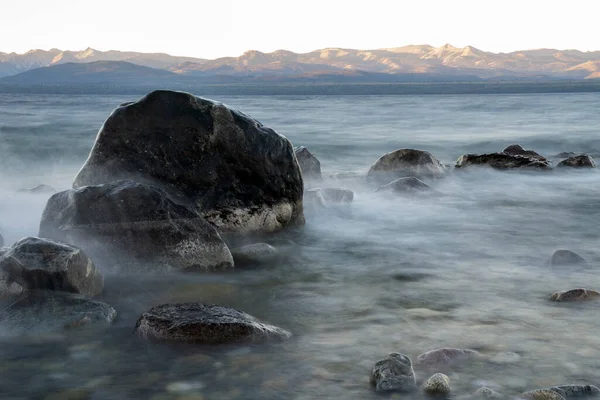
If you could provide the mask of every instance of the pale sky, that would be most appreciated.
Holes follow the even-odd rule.
[[[225,56],[237,56],[250,49],[267,52],[281,49],[302,52],[328,47],[367,49],[394,47],[411,44],[428,44],[439,46],[448,43],[458,47],[469,45],[488,51],[501,52],[537,48],[600,50],[600,31],[599,27],[600,0],[329,0],[95,0],[0,0],[0,51],[21,53],[31,49],[47,49],[80,50],[91,47],[101,50],[127,50],[145,52],[163,52],[176,55],[210,58]]]

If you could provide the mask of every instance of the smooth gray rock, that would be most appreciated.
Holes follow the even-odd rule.
[[[596,166],[594,159],[590,156],[586,155],[580,155],[576,156],[570,157],[558,163],[557,167],[560,168],[595,168]]]
[[[423,196],[432,196],[437,197],[442,196],[442,193],[431,187],[415,177],[407,177],[405,178],[399,178],[385,185],[379,187],[375,192],[391,192],[395,194],[408,197]]]
[[[370,179],[383,183],[389,182],[395,179],[404,177],[429,178],[440,178],[444,176],[446,172],[446,167],[430,153],[425,151],[410,149],[399,149],[381,156],[371,167],[367,176]]]
[[[53,187],[49,185],[41,184],[37,186],[29,189],[22,189],[18,190],[18,192],[27,193],[38,194],[51,193],[55,193],[57,190]]]
[[[271,232],[285,227],[304,223],[302,202],[303,180],[291,143],[283,136],[248,116],[225,105],[183,92],[156,90],[134,103],[129,103],[116,109],[103,124],[89,157],[75,179],[74,188],[107,183],[122,179],[130,179],[161,188],[179,202],[186,202],[222,232]]]
[[[546,161],[546,158],[538,153],[532,150],[526,150],[521,146],[517,144],[512,144],[514,145],[510,145],[503,150],[503,154],[504,153],[511,155],[517,155],[526,157],[542,161]]]
[[[593,385],[578,385],[567,385],[555,386],[547,389],[556,392],[568,400],[570,399],[583,397],[594,396],[600,396],[600,389]]]
[[[231,252],[236,265],[247,264],[254,264],[263,262],[267,262],[276,258],[279,254],[278,250],[274,247],[266,243],[254,243],[233,249]]]
[[[90,186],[69,190],[55,194],[48,201],[42,216],[40,227],[40,235],[76,245],[104,266],[116,265],[125,266],[143,265],[147,263],[161,263],[174,268],[208,270],[221,269],[233,267],[233,259],[227,246],[222,240],[216,229],[193,210],[173,202],[163,190],[129,180],[122,180],[103,185]]]
[[[9,247],[0,247],[0,258],[11,248]]]
[[[377,362],[372,368],[370,376],[370,384],[375,387],[376,391],[381,392],[390,391],[409,392],[413,391],[417,388],[416,383],[416,379],[410,358],[404,354],[398,353],[390,353],[387,357]]]
[[[13,298],[8,301],[0,302],[0,334],[17,335],[38,333],[79,327],[96,324],[110,324],[115,318],[117,313],[112,307],[105,303],[87,298],[81,295],[66,292],[44,291],[30,291],[21,296],[16,302]]]
[[[313,189],[305,190],[304,199],[307,205],[326,207],[342,204],[351,204],[354,198],[354,192],[348,189],[336,188],[317,188]]]
[[[320,161],[306,148],[302,146],[299,146],[294,149],[295,154],[303,176],[304,180],[314,180],[318,181],[322,180]]]
[[[248,343],[283,340],[291,337],[291,333],[283,329],[260,322],[255,318],[243,312],[227,307],[215,305],[209,305],[194,303],[181,303],[179,304],[166,304],[154,307],[141,315],[137,322],[135,330],[138,335],[146,339],[160,341],[201,343],[205,344]]]
[[[0,269],[6,274],[8,283],[14,282],[28,290],[46,290],[63,291],[77,293],[92,297],[101,293],[104,285],[104,278],[96,268],[91,259],[80,249],[64,243],[59,243],[49,239],[34,237],[27,237],[16,242],[3,256],[0,260]]]
[[[445,365],[472,359],[478,359],[482,357],[481,353],[474,350],[468,349],[446,348],[442,348],[438,349],[435,349],[422,354],[417,357],[417,364],[438,365]]]
[[[554,252],[549,262],[551,266],[556,266],[577,265],[586,264],[586,260],[582,257],[576,253],[572,251],[564,249],[561,249]]]
[[[512,155],[502,152],[500,153],[493,153],[477,155],[478,154],[465,154],[458,158],[455,167],[458,168],[463,168],[479,166],[485,166],[500,170],[515,169],[520,168],[536,170],[552,170],[552,164],[548,161],[520,155]]]

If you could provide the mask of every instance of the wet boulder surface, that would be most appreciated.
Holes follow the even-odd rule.
[[[294,149],[295,154],[303,176],[304,180],[309,180],[318,181],[322,180],[321,167],[320,162],[307,148],[303,146],[299,146]]]
[[[223,232],[241,232],[274,231],[289,225],[303,224],[304,220],[302,203],[303,191],[302,175],[291,143],[283,136],[248,116],[223,104],[182,92],[159,90],[150,93],[137,102],[127,103],[115,110],[103,124],[89,157],[75,179],[74,188],[107,183],[116,180],[129,179],[159,187],[181,202],[186,202],[203,217]]]
[[[566,159],[561,161],[557,164],[557,168],[595,168],[596,164],[594,160],[591,156],[585,155],[578,155],[576,156],[572,156]]]
[[[105,265],[116,263],[138,265],[148,262],[165,264],[174,268],[205,270],[223,269],[233,267],[233,259],[229,250],[214,227],[205,220],[194,210],[186,206],[177,204],[161,189],[129,180],[124,180],[101,185],[86,186],[57,193],[50,198],[43,213],[40,228],[40,235],[73,244],[82,248],[95,260]]]
[[[400,353],[390,353],[387,357],[375,363],[371,370],[370,377],[370,382],[377,392],[386,392],[390,391],[405,392],[411,392],[417,389],[416,379],[411,360],[408,356]]]
[[[520,169],[543,170],[552,170],[552,165],[549,161],[527,156],[519,155],[514,155],[503,152],[498,153],[478,154],[466,154],[461,156],[457,161],[455,167],[457,168],[480,167],[485,166],[499,170]]]
[[[44,332],[58,331],[66,329],[83,327],[89,325],[106,325],[112,323],[117,314],[113,308],[104,302],[94,300],[78,294],[43,290],[38,290],[25,293],[16,299],[4,300],[0,301],[0,332],[10,335],[33,334]]]
[[[141,315],[137,322],[135,329],[136,334],[143,338],[154,341],[177,342],[204,344],[255,343],[274,341],[280,341],[291,337],[291,333],[278,327],[261,322],[250,315],[232,308],[223,306],[194,303],[180,303],[176,304],[166,304],[154,307]]]
[[[569,385],[563,385],[551,387],[545,390],[550,390],[556,392],[562,396],[566,399],[570,399],[593,396],[596,397],[600,396],[600,390],[597,386],[591,385],[582,385],[573,384]]]
[[[27,237],[15,243],[0,259],[0,268],[4,273],[6,283],[9,287],[13,282],[27,290],[48,290],[72,292],[94,297],[102,292],[104,284],[103,276],[96,268],[91,259],[80,249],[70,245],[39,237]]]
[[[411,149],[399,149],[381,156],[371,167],[367,175],[368,178],[383,184],[398,178],[409,177],[415,177],[420,179],[435,178],[442,178],[446,173],[446,167],[430,153],[426,151]]]

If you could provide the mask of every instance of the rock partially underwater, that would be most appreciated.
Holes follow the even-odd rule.
[[[142,314],[137,322],[135,330],[138,335],[146,339],[159,341],[213,344],[238,343],[252,343],[283,340],[291,337],[291,333],[278,327],[260,322],[255,318],[243,312],[228,307],[193,303],[181,303],[179,304],[166,304],[155,307]]]
[[[379,361],[372,367],[370,375],[370,384],[374,386],[376,391],[381,392],[391,391],[408,392],[414,391],[417,388],[416,383],[416,379],[410,358],[404,354],[398,353],[390,353],[387,357]]]
[[[246,115],[219,103],[182,92],[159,90],[150,93],[137,102],[125,104],[114,111],[103,124],[89,157],[75,179],[74,188],[108,183],[116,180],[129,179],[161,188],[178,202],[185,203],[222,232],[272,232],[287,226],[304,223],[302,200],[303,194],[303,179],[291,143],[283,136]]]
[[[103,325],[110,324],[116,317],[117,313],[112,307],[105,303],[90,299],[84,296],[71,293],[51,291],[32,291],[20,296],[17,300],[11,299],[9,304],[0,305],[0,333],[10,335],[35,334],[72,328],[77,328],[96,324]]]
[[[0,259],[0,268],[4,273],[5,286],[11,287],[14,283],[20,286],[25,290],[51,290],[78,293],[89,296],[94,296],[99,294],[103,291],[104,279],[93,263],[80,249],[63,243],[59,243],[48,239],[35,237],[27,237],[15,243]]]
[[[382,183],[386,183],[398,178],[409,177],[415,177],[420,179],[427,178],[440,178],[444,176],[446,172],[446,167],[429,152],[412,149],[399,149],[381,156],[371,167],[368,173],[367,177],[372,180]]]
[[[209,270],[228,268],[233,267],[233,259],[229,250],[214,227],[202,218],[196,211],[172,201],[166,192],[160,189],[129,180],[123,180],[107,184],[81,187],[54,194],[49,200],[43,213],[40,228],[40,235],[76,245],[81,248],[95,260],[103,265],[122,264],[140,265],[146,262],[162,263],[175,268]]]
[[[320,161],[306,148],[302,146],[299,146],[294,149],[295,154],[303,176],[304,180],[309,180],[318,181],[322,180]]]

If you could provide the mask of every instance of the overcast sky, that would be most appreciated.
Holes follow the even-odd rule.
[[[21,53],[31,49],[48,49],[79,50],[91,47],[101,50],[129,50],[211,58],[223,56],[236,56],[250,49],[268,52],[281,49],[303,52],[326,47],[369,49],[400,46],[410,44],[428,44],[439,46],[448,43],[458,47],[472,45],[483,50],[498,52],[547,47],[563,49],[600,50],[598,23],[600,0],[321,0],[142,0],[0,0],[0,51]]]

